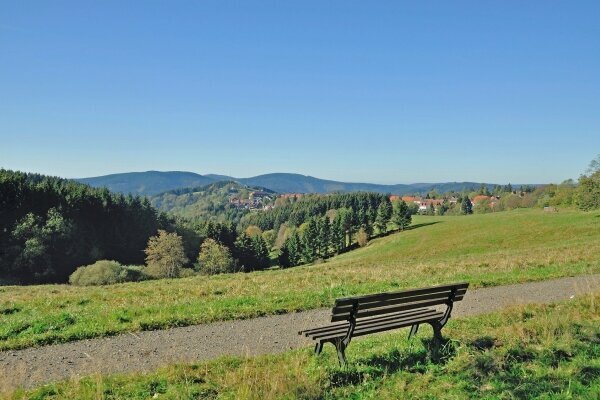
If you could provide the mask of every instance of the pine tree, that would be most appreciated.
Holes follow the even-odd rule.
[[[353,209],[340,209],[341,221],[345,237],[343,248],[346,248],[352,244],[352,236],[354,228],[353,224],[355,219]]]
[[[254,236],[251,238],[252,244],[252,248],[254,252],[255,263],[252,270],[261,270],[269,267],[270,262],[268,245],[262,236]]]
[[[339,212],[334,219],[331,226],[331,239],[332,247],[336,253],[340,253],[345,247],[346,238],[344,226],[342,217]]]
[[[367,217],[365,229],[365,230],[370,238],[373,234],[374,229],[374,225],[376,218],[376,212],[374,208],[372,207],[368,207],[366,215]]]
[[[302,235],[302,255],[305,263],[309,263],[313,262],[316,258],[317,254],[318,242],[318,233],[317,224],[315,218],[310,218],[307,223],[306,227]]]
[[[329,218],[326,216],[319,218],[318,221],[319,235],[318,233],[319,255],[325,258],[329,257],[330,253],[331,239],[330,230],[331,232]]]
[[[234,249],[233,253],[234,257],[238,260],[238,263],[242,271],[251,271],[254,269],[256,262],[255,264],[254,250],[252,241],[250,237],[244,233],[239,235],[234,244]]]
[[[398,228],[398,229],[403,230],[409,226],[411,222],[412,217],[408,205],[402,200],[398,201],[393,203],[395,203],[393,208],[392,221]]]
[[[299,237],[296,231],[293,231],[290,235],[285,242],[281,250],[281,253],[279,259],[280,266],[284,268],[295,266],[299,264],[301,256],[300,251],[300,243]]]
[[[468,214],[472,214],[472,203],[468,197],[469,196],[465,196],[462,201],[461,206],[461,212],[466,215]]]
[[[387,233],[387,225],[389,221],[392,214],[392,208],[390,203],[388,199],[388,201],[383,201],[379,206],[377,210],[377,214],[375,224],[378,230],[380,235]]]

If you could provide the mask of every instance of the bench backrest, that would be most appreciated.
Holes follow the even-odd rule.
[[[469,285],[467,282],[463,282],[449,285],[443,285],[426,288],[405,290],[401,291],[376,294],[337,299],[333,308],[331,321],[334,322],[348,320],[353,312],[356,319],[402,311],[406,311],[426,307],[434,306],[462,300]]]

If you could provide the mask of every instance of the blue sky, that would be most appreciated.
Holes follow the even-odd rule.
[[[271,172],[296,172],[329,179],[386,183],[461,181],[544,183],[577,177],[600,151],[600,1],[572,2],[475,1],[471,2],[259,1],[219,1],[101,1],[17,1],[0,3],[0,167],[74,177],[143,170],[186,170],[201,173],[219,173],[242,177]]]

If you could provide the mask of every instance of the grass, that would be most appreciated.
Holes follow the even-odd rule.
[[[451,320],[443,332],[448,339],[444,347],[442,361],[434,363],[430,359],[428,349],[431,330],[424,329],[411,343],[406,338],[406,331],[377,335],[353,342],[347,351],[351,362],[348,368],[340,368],[332,346],[326,346],[323,355],[314,357],[310,349],[297,350],[279,355],[250,358],[227,357],[204,363],[168,366],[150,373],[121,375],[107,377],[97,376],[51,384],[31,391],[18,391],[5,396],[14,399],[144,399],[148,398],[177,399],[209,398],[214,399],[372,399],[597,399],[600,395],[600,293],[565,302],[543,306],[528,306],[471,318]]]
[[[467,280],[472,288],[595,273],[600,272],[600,218],[597,214],[562,210],[558,213],[544,213],[539,210],[519,210],[509,212],[461,217],[414,217],[414,229],[374,240],[368,246],[333,258],[322,264],[272,271],[120,284],[101,287],[75,287],[67,285],[14,286],[0,287],[0,350],[22,348],[38,345],[109,335],[127,331],[147,330],[232,319],[247,318],[330,306],[336,297]]]

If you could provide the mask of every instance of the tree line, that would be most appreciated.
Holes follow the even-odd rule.
[[[191,222],[182,218],[174,218],[153,208],[147,199],[129,195],[115,194],[103,188],[95,188],[65,179],[0,169],[0,282],[20,284],[63,282],[79,267],[91,264],[99,260],[114,260],[127,265],[144,263],[146,249],[150,240],[160,229],[181,236],[188,267],[197,261],[199,249],[204,240],[211,238],[228,245],[239,269],[250,271],[268,266],[268,249],[262,238],[252,238],[245,234],[238,234],[234,226],[226,223]]]
[[[403,230],[410,225],[412,217],[412,211],[403,200],[391,202],[388,196],[375,195],[371,193],[354,193],[339,195],[327,196],[326,205],[356,204],[356,208],[348,207],[330,208],[322,215],[309,216],[297,229],[290,219],[279,227],[280,233],[287,237],[281,246],[278,259],[281,267],[289,267],[313,262],[318,259],[325,259],[345,251],[357,245],[364,246],[373,235],[383,235],[388,232],[389,224],[393,224],[395,229]],[[306,201],[301,202],[301,209],[308,210],[305,215],[320,208],[310,205],[311,200],[319,204],[322,200],[317,198],[312,198]],[[295,215],[291,211],[289,215]],[[375,200],[374,202],[364,200]]]

